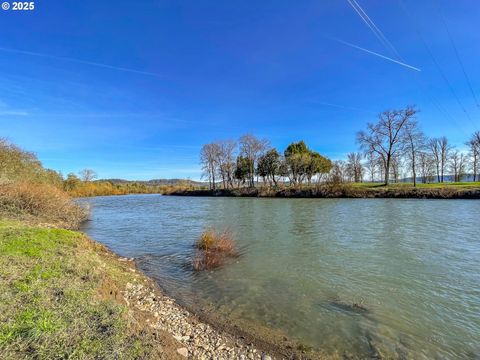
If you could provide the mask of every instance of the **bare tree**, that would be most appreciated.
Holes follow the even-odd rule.
[[[97,174],[94,170],[90,169],[84,169],[79,172],[79,175],[82,181],[87,182],[89,182],[97,178]]]
[[[448,139],[445,137],[441,137],[439,140],[440,144],[440,148],[441,152],[440,151],[441,157],[441,181],[444,182],[444,173],[447,166],[447,165],[451,150],[451,146],[448,143]]]
[[[352,181],[356,183],[361,182],[362,182],[363,178],[363,166],[361,162],[362,157],[362,153],[349,153],[348,155],[347,153],[347,158],[346,171],[351,180]]]
[[[232,140],[224,140],[216,143],[218,147],[217,159],[219,172],[222,178],[223,188],[233,187],[233,182],[235,167],[236,167],[235,158],[236,142]]]
[[[376,171],[377,173],[378,162],[378,158],[376,157],[374,152],[367,152],[365,157],[366,159],[364,166],[369,175],[371,183],[372,182],[374,182]]]
[[[436,174],[437,178],[437,182],[440,183],[441,181],[441,173],[440,169],[441,159],[441,152],[439,144],[439,139],[435,138],[429,140],[428,145],[433,159],[435,164]]]
[[[416,186],[416,182],[417,174],[416,167],[418,159],[418,155],[421,150],[425,147],[426,139],[425,135],[423,133],[419,128],[417,121],[413,120],[406,124],[404,128],[404,134],[403,138],[404,144],[404,150],[410,166],[412,174],[414,187]]]
[[[451,154],[449,162],[450,168],[454,176],[454,182],[460,182],[464,175],[465,175],[466,161],[466,156],[462,153],[457,150],[456,150],[451,153]]]
[[[357,135],[357,141],[366,153],[373,152],[377,154],[381,160],[385,171],[384,172],[385,177],[384,182],[388,186],[391,165],[393,157],[397,155],[402,150],[402,142],[403,130],[406,125],[413,120],[417,112],[416,108],[410,106],[400,110],[388,110],[379,115],[379,119],[377,123],[368,123],[366,132],[360,131]]]
[[[216,181],[215,176],[217,172],[218,162],[220,150],[218,143],[210,143],[202,146],[200,154],[200,160],[204,174],[208,177],[209,181],[209,187],[212,191],[216,189]]]
[[[466,144],[469,148],[470,164],[473,174],[473,181],[475,182],[477,179],[478,170],[480,165],[480,131],[476,131],[472,136],[468,142]]]
[[[391,166],[390,164],[391,173],[390,175],[393,180],[396,184],[399,180],[401,176],[402,164],[401,153],[398,153],[391,157]]]
[[[257,139],[254,135],[250,134],[246,134],[241,136],[239,140],[240,146],[240,152],[242,156],[246,157],[250,161],[249,184],[251,187],[255,187],[254,179],[255,171],[257,163],[258,158],[269,148],[269,144],[268,140],[264,139]]]
[[[341,160],[333,161],[333,165],[329,176],[331,182],[336,183],[342,183],[345,181],[346,173],[346,165],[345,161]]]
[[[435,168],[435,162],[431,154],[425,151],[421,151],[418,155],[418,162],[420,173],[421,179],[424,184],[431,181],[431,180],[434,176],[435,172],[434,166]]]
[[[431,139],[429,142],[429,147],[435,161],[435,164],[437,176],[437,181],[443,183],[444,181],[444,176],[447,164],[451,149],[450,145],[448,143],[448,139],[443,136],[443,137]]]

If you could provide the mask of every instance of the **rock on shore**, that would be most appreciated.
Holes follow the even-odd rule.
[[[177,353],[182,357],[200,359],[246,359],[271,360],[271,356],[263,353],[249,344],[243,343],[242,339],[237,339],[232,335],[219,332],[207,324],[200,322],[193,314],[181,307],[172,299],[160,293],[148,284],[136,283],[128,283],[123,294],[124,299],[128,306],[133,306],[139,310],[152,314],[154,320],[147,320],[152,328],[165,331],[172,335],[178,342]]]

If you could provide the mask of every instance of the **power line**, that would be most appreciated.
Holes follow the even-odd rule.
[[[357,2],[356,0],[347,0],[350,5],[365,23],[383,45],[386,48],[390,49],[396,56],[396,57],[404,62],[403,58],[392,43],[388,40],[384,34]],[[427,93],[429,100],[437,109],[446,120],[454,124],[465,136],[467,133],[441,104],[441,101],[437,101],[433,96]],[[439,66],[429,48],[426,44],[417,27],[416,29],[418,34],[436,65],[450,89],[453,93],[463,110],[467,115],[470,121],[472,121],[468,114],[453,90],[453,88],[444,74],[440,69]],[[426,84],[414,75],[414,78],[422,88]],[[405,12],[409,15],[403,3],[401,4]]]
[[[454,89],[452,85],[441,68],[430,48],[423,37],[419,29],[416,25],[414,18],[409,12],[404,3],[403,0],[398,0],[400,4],[404,11],[411,20],[411,22],[415,29],[417,34],[424,46],[438,71],[442,77],[456,100],[458,104],[465,114],[471,123],[475,126],[473,121],[466,109],[461,102]]]
[[[404,62],[403,57],[399,53],[393,44],[389,41],[381,30],[377,27],[373,21],[355,0],[347,0],[350,5],[361,18],[380,41],[384,47],[388,48],[393,51],[397,58]],[[431,95],[427,93],[430,103],[432,103],[446,120],[454,124],[462,133],[467,134],[465,130],[456,122],[447,110],[442,106],[440,101],[438,101]],[[418,83],[421,87],[425,87],[425,83],[418,78],[414,74],[414,78]]]
[[[459,62],[460,66],[465,77],[466,81],[474,99],[477,106],[478,107],[480,107],[480,105],[476,95],[474,91],[470,80],[460,56],[458,50],[451,33],[443,13],[441,10],[439,5],[437,3],[437,9],[439,13],[446,30],[458,62]]]

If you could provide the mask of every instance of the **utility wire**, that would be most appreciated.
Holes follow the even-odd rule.
[[[346,0],[374,34],[384,47],[391,50],[395,54],[397,58],[404,62],[403,57],[399,53],[393,44],[389,41],[381,30],[377,27],[373,21],[355,0]],[[427,93],[428,99],[437,109],[446,120],[452,123],[465,135],[467,135],[467,133],[451,115],[447,110],[447,109],[442,106],[440,101],[438,101],[432,96]],[[421,81],[415,74],[414,78],[421,87],[426,87],[425,82]],[[421,36],[418,29],[416,29],[419,36],[422,40],[429,53],[433,56],[433,55]],[[402,3],[403,10],[408,14],[406,10],[405,5]],[[447,79],[447,84],[451,84],[448,81]],[[442,74],[444,73],[440,71]]]
[[[478,107],[480,107],[480,105],[477,97],[474,91],[469,77],[467,73],[464,65],[459,54],[458,49],[453,38],[444,15],[440,8],[440,7],[437,2],[437,9],[444,25],[452,46],[454,50],[455,55],[459,63],[471,93],[474,99],[477,106]]]
[[[424,46],[431,59],[435,66],[447,85],[451,93],[452,93],[458,104],[465,114],[471,123],[475,126],[473,121],[466,109],[463,105],[456,93],[452,85],[441,68],[430,48],[421,34],[420,30],[416,24],[414,17],[410,13],[406,7],[403,0],[398,0],[400,4],[404,11],[410,19],[412,24],[416,30],[417,34]]]

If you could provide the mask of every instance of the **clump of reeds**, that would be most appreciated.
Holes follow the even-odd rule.
[[[221,232],[218,231],[213,228],[209,228],[202,233],[195,245],[198,251],[193,261],[193,268],[197,271],[212,269],[217,268],[225,264],[228,258],[234,257],[238,256],[235,245],[234,234],[229,230],[225,230]]]
[[[66,193],[52,185],[37,183],[22,182],[20,183],[15,183],[0,185],[0,214],[10,218],[34,222],[45,222],[69,229],[77,229],[82,221],[86,220],[88,214],[86,210],[73,202],[71,198]]]

